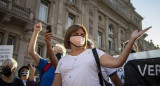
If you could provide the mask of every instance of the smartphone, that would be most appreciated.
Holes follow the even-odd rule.
[[[48,29],[48,33],[52,32],[51,25],[47,25],[46,28],[47,31]]]

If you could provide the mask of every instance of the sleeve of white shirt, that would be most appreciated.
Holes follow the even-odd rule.
[[[58,65],[57,65],[55,73],[62,73],[60,71],[61,59],[58,63]]]
[[[112,75],[112,74],[117,72],[115,68],[105,68],[106,71],[108,76]]]
[[[101,50],[97,49],[96,48],[99,58],[104,54],[106,53]]]

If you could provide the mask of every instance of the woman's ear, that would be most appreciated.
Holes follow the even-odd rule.
[[[16,67],[11,70],[14,72],[15,72],[17,68],[18,67]]]

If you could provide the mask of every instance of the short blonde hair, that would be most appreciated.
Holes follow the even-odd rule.
[[[18,65],[15,59],[11,58],[9,59],[5,59],[2,63],[2,67],[8,67],[13,68],[17,68],[17,64]]]
[[[87,39],[87,47],[89,47],[94,48],[95,46],[92,40],[91,39]]]
[[[66,53],[66,48],[61,44],[56,44],[55,47],[60,47],[62,50],[63,57]]]

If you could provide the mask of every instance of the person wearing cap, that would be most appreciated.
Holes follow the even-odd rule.
[[[14,76],[14,74],[17,68],[17,64],[18,65],[16,61],[12,58],[8,59],[5,59],[2,63],[2,77],[0,79],[0,86],[24,86],[23,82],[21,82],[23,81],[19,79]]]
[[[36,84],[39,84],[35,82],[34,79],[34,75],[36,70],[35,67],[34,68],[30,62],[30,65],[32,72],[30,76],[29,75],[29,71],[30,71],[28,66],[23,66],[18,70],[18,74],[19,78],[23,81],[24,85],[25,86],[36,86]]]

